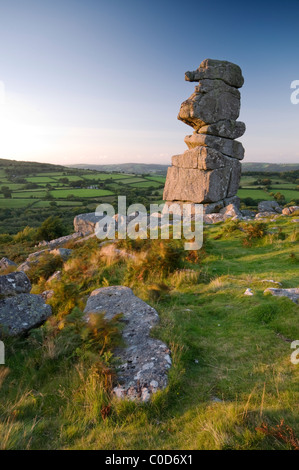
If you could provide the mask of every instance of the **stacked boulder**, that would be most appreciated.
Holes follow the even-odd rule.
[[[3,335],[14,336],[25,333],[31,329],[36,327],[43,323],[52,313],[51,307],[45,303],[41,295],[30,294],[31,288],[31,283],[25,273],[21,272],[15,272],[9,274],[0,276],[0,337]]]
[[[163,198],[167,203],[178,202],[204,203],[205,212],[217,212],[225,206],[238,200],[233,198],[237,192],[241,175],[241,161],[244,157],[244,149],[242,144],[234,139],[242,136],[245,131],[245,123],[237,121],[240,111],[240,95],[239,88],[243,86],[244,81],[240,67],[231,62],[207,59],[202,62],[197,70],[185,73],[185,80],[198,83],[193,94],[181,106],[178,119],[193,127],[194,131],[192,135],[187,135],[185,141],[189,149],[182,154],[172,157],[172,166],[168,169]]]

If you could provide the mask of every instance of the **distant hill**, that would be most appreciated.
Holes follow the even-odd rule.
[[[5,159],[0,159],[0,166],[9,173],[19,177],[38,172],[53,172],[70,171],[70,169],[85,169],[100,172],[116,173],[139,174],[153,174],[165,176],[170,165],[151,164],[139,163],[108,164],[104,165],[88,164],[89,163],[64,166],[47,163],[20,161]],[[299,170],[299,164],[292,164],[284,163],[280,164],[261,162],[247,162],[242,164],[242,172],[282,172]]]
[[[123,164],[109,164],[105,165],[85,164],[69,165],[70,168],[87,169],[97,171],[124,173],[145,174],[150,173],[162,175],[166,175],[167,169],[169,165],[150,164],[136,163],[125,163]]]
[[[297,164],[287,164],[289,163],[283,164],[270,163],[262,162],[244,162],[246,163],[242,163],[242,169],[243,173],[246,172],[282,172],[299,170],[299,163]]]
[[[97,171],[124,173],[144,174],[151,173],[162,175],[166,175],[167,169],[170,165],[149,164],[135,163],[113,164],[100,165],[92,164],[85,164],[69,165],[70,168],[87,169]],[[242,164],[242,172],[281,172],[299,170],[299,164],[280,164],[260,162],[247,162]]]
[[[60,165],[51,164],[47,163],[31,162],[27,161],[20,161],[5,159],[0,159],[0,165],[1,169],[5,171],[8,174],[15,176],[26,176],[27,174],[31,174],[37,172],[49,172],[64,171],[67,169]]]

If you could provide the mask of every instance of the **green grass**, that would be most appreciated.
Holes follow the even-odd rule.
[[[73,207],[77,207],[82,205],[82,203],[81,201],[77,201],[73,200],[75,201],[55,201],[58,206]],[[33,207],[35,208],[42,207],[50,207],[51,205],[51,201],[37,201],[34,205]]]
[[[10,208],[12,209],[25,207],[34,203],[34,199],[25,199],[21,198],[17,199],[7,199],[1,198],[0,201],[0,208],[6,209],[4,208]]]
[[[154,188],[162,186],[160,185],[162,184],[154,181],[150,181],[148,182],[141,182],[131,183],[130,186],[138,188],[143,188],[154,187]]]
[[[166,179],[166,177],[162,176],[158,176],[158,175],[156,176],[146,176],[146,179],[153,181],[156,181],[162,184],[164,184]]]
[[[26,177],[26,179],[28,182],[40,184],[38,183],[47,183],[56,182],[56,181],[53,177],[41,176],[35,176],[31,177]]]
[[[13,191],[12,197],[15,198],[31,198],[29,197],[38,198],[42,198],[46,196],[46,191],[34,190],[25,190],[21,192],[15,191],[14,193]]]
[[[273,200],[273,196],[272,198],[266,191],[255,189],[239,189],[237,195],[241,198],[245,198],[250,197],[254,199],[265,200]]]
[[[56,199],[66,198],[71,195],[78,197],[87,198],[99,197],[104,196],[112,195],[113,193],[112,192],[108,190],[98,189],[62,189],[64,190],[56,189],[58,190],[54,190],[50,191],[50,194]]]
[[[124,179],[132,177],[132,175],[120,174],[113,174],[100,173],[95,171],[91,174],[84,174],[84,178],[86,179],[90,179],[94,180],[96,179],[103,180],[110,179],[117,180]]]
[[[80,175],[59,175],[52,178],[59,183],[59,179],[66,178],[70,181],[82,181],[83,179],[84,178]]]
[[[298,267],[299,252],[291,217],[281,217],[266,227],[270,231],[277,226],[284,235],[284,240],[275,235],[268,235],[255,241],[251,247],[243,245],[244,233],[238,229],[231,233],[224,229],[228,224],[205,227],[206,238],[205,251],[195,263],[185,261],[183,266],[196,272],[196,277],[190,278],[189,272],[177,271],[163,276],[156,262],[150,266],[149,277],[140,281],[140,260],[117,260],[107,263],[100,253],[96,241],[91,241],[81,248],[77,246],[64,272],[62,282],[56,286],[53,306],[57,317],[28,338],[9,340],[7,347],[7,364],[0,371],[3,383],[0,389],[0,448],[7,449],[107,449],[111,450],[132,449],[291,449],[291,441],[264,434],[258,430],[264,422],[270,429],[280,424],[281,420],[299,437],[299,366],[290,362],[291,349],[289,340],[299,339],[299,306],[287,299],[264,295],[264,288],[274,286],[262,280],[269,279],[281,282],[284,287],[298,287]],[[121,284],[130,286],[136,294],[155,307],[160,314],[160,324],[151,333],[170,345],[173,363],[169,376],[169,385],[166,390],[157,394],[151,403],[144,405],[113,400],[103,389],[103,375],[101,367],[109,362],[108,356],[98,358],[98,362],[93,362],[73,329],[65,329],[61,321],[74,305],[84,308],[87,296],[93,289],[107,285]],[[152,283],[164,282],[170,289],[157,301],[150,300]],[[106,420],[101,417],[101,408],[108,405],[112,408]],[[242,295],[248,286],[255,292],[253,298]],[[34,288],[35,293],[42,291],[46,286],[42,280]],[[162,263],[158,251],[156,261]]]

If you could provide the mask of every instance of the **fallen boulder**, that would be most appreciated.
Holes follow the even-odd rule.
[[[233,218],[234,220],[243,218],[241,211],[233,204],[230,204],[220,210],[220,214],[221,214],[224,216],[225,220],[229,218]]]
[[[4,256],[0,261],[0,270],[4,270],[10,267],[15,267],[18,265]]]
[[[225,216],[223,214],[217,213],[213,213],[209,214],[206,214],[203,216],[203,220],[205,224],[213,224],[226,221],[225,220]]]
[[[0,298],[11,296],[15,296],[22,293],[29,293],[31,290],[31,285],[30,281],[24,272],[14,272],[9,274],[0,276]]]
[[[275,296],[282,297],[287,297],[295,303],[298,303],[299,297],[299,288],[290,288],[286,289],[274,288],[267,288],[264,292],[264,293],[268,293],[268,292]]]
[[[60,281],[62,277],[62,273],[59,269],[58,271],[55,271],[53,275],[48,278],[47,283],[51,283],[53,281]]]
[[[114,394],[120,398],[138,399],[145,402],[149,400],[152,394],[158,390],[167,387],[167,374],[171,364],[170,352],[167,346],[160,340],[150,337],[151,328],[157,324],[159,320],[156,310],[134,295],[130,288],[122,286],[112,286],[98,289],[92,292],[88,300],[84,311],[86,321],[92,322],[93,315],[104,314],[105,320],[111,320],[117,315],[122,314],[121,321],[125,324],[122,334],[126,347],[118,348],[114,353],[120,360],[121,364],[118,369],[117,379],[118,383],[113,390]]]
[[[73,250],[64,248],[56,248],[50,251],[50,253],[54,256],[59,256],[61,257],[63,261],[67,261],[71,255]]]
[[[278,201],[260,201],[262,202],[258,203],[258,212],[267,212],[282,213],[282,207],[276,202]]]
[[[26,333],[27,331],[40,325],[51,315],[52,311],[50,306],[45,304],[42,296],[24,293],[23,293],[12,297],[7,297],[1,300],[0,301],[0,333],[11,336],[14,336]]]
[[[292,215],[295,211],[299,211],[299,206],[289,206],[291,207],[287,207],[282,210],[282,214],[285,215]]]
[[[96,223],[100,221],[101,219],[102,218],[96,216],[94,212],[90,213],[88,213],[77,215],[74,219],[74,228],[76,232],[81,232],[84,236],[93,233],[95,229]]]
[[[75,232],[75,233],[65,236],[57,238],[50,241],[42,241],[36,246],[41,247],[46,247],[50,249],[53,249],[59,246],[63,246],[65,244],[81,238],[83,234],[80,232]]]

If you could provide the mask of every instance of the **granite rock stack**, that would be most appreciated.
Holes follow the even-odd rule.
[[[172,156],[172,166],[168,169],[163,198],[167,203],[180,202],[203,203],[207,212],[210,206],[214,208],[213,213],[236,200],[235,196],[237,192],[241,175],[241,161],[244,157],[244,149],[240,141],[235,140],[243,135],[245,131],[245,123],[237,121],[240,111],[240,95],[239,88],[243,86],[244,81],[240,67],[232,63],[225,61],[206,59],[200,65],[197,70],[185,73],[185,80],[198,83],[193,94],[181,106],[178,119],[193,127],[194,131],[192,135],[188,135],[185,139],[188,149],[183,154]]]

